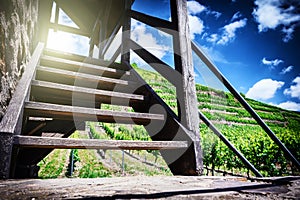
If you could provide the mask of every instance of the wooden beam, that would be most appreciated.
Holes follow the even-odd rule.
[[[108,19],[110,15],[112,5],[112,1],[106,1],[105,4],[105,10],[103,15],[100,20],[99,40],[98,49],[99,47],[99,53],[98,58],[100,59],[104,59],[104,55],[103,50],[105,45],[107,41],[106,40],[108,25]]]
[[[130,72],[128,71],[111,68],[110,67],[97,65],[83,62],[74,61],[66,59],[49,56],[42,56],[41,63],[41,65],[45,65],[57,68],[62,69],[79,72],[86,73],[94,75],[100,75],[111,78],[118,78],[130,75]]]
[[[66,32],[79,35],[83,36],[90,37],[90,33],[83,31],[80,29],[75,28],[64,25],[52,23],[49,23],[49,28],[52,29]]]
[[[132,40],[131,39],[129,45],[131,49],[132,50],[141,58],[152,67],[165,78],[176,87],[179,86],[181,86],[181,77],[179,73],[175,73],[177,72],[167,64],[159,59],[155,56],[142,47],[138,44]]]
[[[173,36],[174,58],[175,68],[181,75],[181,87],[176,87],[176,91],[178,102],[178,115],[181,123],[192,133],[191,138],[193,138],[195,156],[197,168],[201,171],[203,168],[201,146],[200,142],[199,123],[199,119],[198,112],[196,91],[195,84],[195,75],[193,65],[192,51],[189,26],[187,6],[187,0],[170,0],[171,8],[171,12],[172,22],[176,28],[177,34],[174,34]]]
[[[155,17],[141,13],[137,11],[131,10],[130,12],[130,16],[135,19],[147,25],[151,26],[160,30],[171,35],[172,35],[176,32],[174,30],[175,28],[174,23],[168,21]]]
[[[112,32],[112,33],[108,39],[107,40],[104,47],[103,48],[103,56],[105,55],[111,45],[119,31],[121,27],[121,19],[123,18],[120,18],[118,23]],[[120,16],[122,17],[125,15]]]
[[[144,96],[140,95],[111,91],[82,87],[68,85],[49,82],[41,81],[33,81],[32,84],[31,97],[36,101],[68,105],[72,105],[75,97],[77,102],[81,105],[85,105],[96,106],[90,102],[102,103],[127,106],[133,103],[145,103],[145,99]]]
[[[23,116],[23,111],[25,99],[27,98],[30,86],[31,81],[34,75],[35,70],[38,63],[44,47],[44,43],[39,43],[36,48],[28,64],[27,65],[24,73],[18,84],[14,94],[4,115],[0,124],[0,178],[9,178],[10,169],[12,160],[11,162],[12,147],[12,143],[11,139],[13,135],[17,135],[21,133]]]
[[[131,28],[131,19],[129,15],[130,10],[131,8],[131,4],[132,4],[131,0],[125,0],[124,2],[125,14],[123,20],[122,35],[122,39],[121,56],[121,64],[130,63],[130,51],[129,44]]]
[[[134,124],[145,125],[149,124],[152,120],[154,121],[158,120],[159,121],[163,121],[165,116],[161,114],[141,113],[134,112],[118,111],[106,110],[76,106],[59,105],[55,104],[34,102],[26,102],[25,107],[25,112],[26,116],[39,117],[47,117],[55,119],[67,120],[71,120],[78,119],[78,121],[98,121],[107,122],[114,123],[112,122]]]
[[[109,58],[109,60],[111,63],[115,62],[118,57],[120,56],[121,52],[122,44],[120,44],[118,48],[117,48],[115,52],[112,56],[113,57]],[[123,66],[125,66],[124,64]]]
[[[189,144],[185,141],[140,141],[118,140],[109,140],[87,139],[73,139],[67,138],[45,137],[23,136],[14,136],[14,145],[19,147],[26,148],[45,148],[68,149],[112,149],[116,150],[120,149],[127,150],[160,150],[162,149],[167,150],[174,149],[187,148]]]
[[[38,34],[39,38],[38,42],[42,42],[45,44],[46,44],[48,36],[48,31],[51,15],[53,0],[42,0],[44,1],[39,1],[38,16]]]
[[[92,82],[102,82],[108,84],[118,84],[126,86],[133,86],[137,84],[135,82],[118,79],[104,77],[88,74],[77,72],[69,71],[67,70],[57,69],[49,67],[40,66],[37,70],[45,72],[62,76],[66,78],[71,78],[84,80]]]

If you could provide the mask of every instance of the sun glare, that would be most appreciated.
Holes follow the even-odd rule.
[[[52,29],[50,29],[48,34],[47,47],[48,48],[61,51],[73,53],[83,55],[87,55],[88,53],[89,45],[88,47],[89,41],[90,40],[86,37],[61,31],[55,31]]]

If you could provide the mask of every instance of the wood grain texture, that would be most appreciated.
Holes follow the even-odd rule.
[[[55,76],[56,75],[62,76],[66,78],[79,79],[87,80],[88,81],[101,82],[109,84],[119,84],[129,86],[127,85],[132,85],[136,84],[134,82],[118,79],[104,77],[88,74],[77,72],[69,71],[67,70],[57,69],[49,67],[40,66],[36,69],[39,71],[46,72],[51,74]]]
[[[195,161],[196,167],[199,172],[203,171],[203,166],[202,153],[200,139],[199,126],[199,122],[196,91],[195,84],[195,77],[193,63],[191,43],[189,26],[187,6],[187,0],[173,0],[175,1],[170,1],[171,5],[171,13],[172,21],[176,27],[176,31],[179,33],[173,36],[174,58],[175,64],[175,68],[181,75],[182,79],[181,83],[181,87],[176,87],[176,91],[178,102],[178,113],[180,121],[189,131],[189,134],[193,141],[194,145]]]
[[[14,94],[10,102],[6,112],[0,124],[0,132],[2,132],[20,134],[21,125],[19,120],[22,119],[23,114],[22,116],[24,102],[28,94],[32,78],[33,78],[36,67],[37,66],[44,47],[44,43],[39,43],[36,48],[29,62],[23,75],[18,84]]]
[[[103,66],[116,69],[123,70],[127,70],[129,69],[125,66],[127,65],[120,65],[122,64],[112,62],[90,57],[86,57],[81,55],[71,53],[63,52],[62,51],[47,49],[47,47],[44,51],[44,55],[52,56],[54,57],[66,59],[79,62],[87,63],[95,65]]]
[[[168,149],[187,148],[188,145],[186,141],[140,141],[118,140],[107,140],[85,139],[76,139],[64,138],[44,137],[22,136],[14,136],[14,145],[25,148],[49,148],[72,149],[120,149],[143,150],[151,150]]]
[[[63,90],[65,92],[81,93],[83,95],[89,94],[101,97],[108,97],[124,99],[138,100],[142,101],[144,100],[144,96],[140,95],[125,93],[111,91],[95,89],[87,88],[83,87],[73,86],[62,84],[55,83],[43,81],[35,80],[33,80],[31,85],[33,86],[40,87],[46,90],[49,89],[59,90]]]
[[[25,112],[26,116],[43,117],[49,117],[55,119],[75,120],[74,118],[80,119],[83,121],[89,121],[89,120],[93,121],[98,120],[96,121],[111,122],[126,123],[147,124],[152,120],[164,120],[164,115],[158,114],[143,113],[129,112],[113,111],[109,110],[104,110],[89,108],[74,106],[66,106],[62,105],[45,103],[33,102],[25,102]]]
[[[130,16],[135,19],[141,22],[151,26],[160,30],[164,32],[172,35],[176,32],[174,32],[175,26],[174,28],[174,23],[155,17],[142,13],[137,11],[131,10],[129,13]]]
[[[52,67],[69,70],[72,71],[77,71],[81,72],[90,71],[95,73],[95,75],[101,75],[106,74],[111,76],[120,77],[124,75],[130,75],[130,72],[124,70],[120,70],[112,68],[106,66],[102,66],[88,63],[81,62],[60,58],[44,55],[46,56],[42,56],[41,61],[41,65],[51,66]]]

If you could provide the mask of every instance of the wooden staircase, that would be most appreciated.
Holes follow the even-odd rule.
[[[43,49],[41,43],[34,52],[32,65],[27,68],[20,82],[12,102],[12,111],[8,110],[7,114],[0,123],[1,133],[14,132],[12,137],[13,143],[9,169],[11,178],[22,178],[37,177],[38,168],[36,164],[55,148],[131,149],[159,149],[173,173],[180,175],[196,175],[200,173],[200,160],[199,141],[195,141],[193,134],[182,126],[174,113],[139,75],[128,65],[107,62],[102,60],[64,53],[65,54]],[[77,129],[85,128],[85,121],[93,121],[144,125],[153,141],[154,142],[137,141],[76,140],[67,138]],[[101,109],[102,104],[121,106],[121,110],[109,110]],[[17,110],[13,104],[19,104]],[[55,137],[44,137],[52,134]]]

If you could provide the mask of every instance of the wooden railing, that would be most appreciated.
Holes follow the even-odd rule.
[[[296,158],[286,147],[278,138],[275,134],[262,119],[247,102],[231,84],[226,78],[202,51],[195,43],[192,43],[192,48],[193,50],[196,54],[203,62],[225,86],[234,96],[249,113],[269,136],[279,147],[284,153],[286,157],[292,161],[299,170],[300,168],[300,164],[298,160]],[[205,116],[202,113],[201,116]]]
[[[295,157],[276,136],[272,131],[260,117],[251,107],[239,93],[234,88],[230,83],[221,73],[217,68],[208,58],[195,43],[191,42],[192,49],[195,53],[207,66],[214,74],[226,87],[235,97],[257,122],[270,137],[280,148],[291,161],[300,169],[300,163]],[[179,72],[172,68],[167,64],[152,54],[134,41],[127,37],[127,42],[131,50],[132,50],[141,58],[171,83],[177,88],[181,86],[181,77],[178,77],[176,71]],[[155,17],[144,14],[133,10],[128,10],[128,16],[133,19],[137,20],[143,23],[166,33],[176,38],[177,31],[176,30],[176,22],[172,21],[168,21]],[[229,147],[241,160],[257,177],[262,177],[259,171],[239,152],[215,126],[199,111],[199,116],[202,121]],[[178,49],[174,48],[174,56],[178,53]]]
[[[31,81],[34,76],[36,68],[38,64],[44,47],[44,43],[39,43],[36,48],[30,60],[22,77],[19,82],[11,100],[5,114],[2,119],[0,126],[0,161],[1,159],[0,166],[0,178],[6,178],[10,177],[11,161],[13,143],[13,139],[14,135],[19,135],[21,134],[23,115],[23,110],[25,101],[29,98],[29,94],[30,86]]]
[[[14,134],[19,134],[21,130],[20,121],[22,121],[22,115],[24,102],[28,99],[28,97],[30,86],[31,81],[34,76],[36,68],[39,62],[40,58],[41,55],[43,51],[44,45],[43,43],[39,43],[34,51],[30,60],[22,77],[19,82],[11,100],[7,109],[6,113],[3,118],[0,124],[0,131],[3,132]]]

